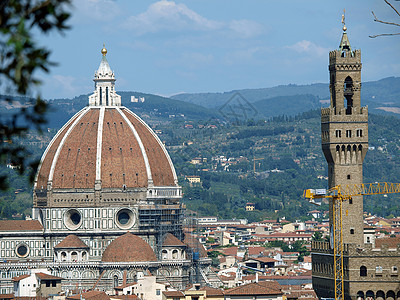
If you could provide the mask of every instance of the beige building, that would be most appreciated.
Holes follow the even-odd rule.
[[[352,50],[344,25],[339,49],[331,51],[329,55],[330,90],[331,94],[330,107],[321,109],[321,129],[322,149],[328,164],[329,186],[359,184],[363,182],[362,171],[364,158],[368,149],[368,108],[361,106],[361,50]],[[374,247],[371,233],[368,229],[364,232],[363,207],[363,198],[359,196],[344,202],[342,210],[343,214],[343,228],[342,233],[344,245],[343,277],[344,283],[344,299],[386,299],[391,300],[400,299],[400,282],[397,271],[400,266],[400,242],[396,239],[376,239]],[[312,265],[313,287],[319,298],[335,298],[335,274],[333,250],[330,244],[326,242],[312,242]],[[332,236],[333,209],[332,200],[330,200],[330,227]]]
[[[246,208],[245,206],[246,211],[254,211],[255,209],[255,204],[253,203],[246,203]]]

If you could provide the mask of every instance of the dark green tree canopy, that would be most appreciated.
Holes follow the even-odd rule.
[[[0,85],[1,93],[0,100],[11,104],[17,96],[28,96],[30,100],[26,101],[18,113],[0,116],[0,164],[10,163],[18,167],[19,172],[23,173],[28,165],[32,167],[30,171],[31,181],[36,171],[37,162],[30,162],[26,159],[29,155],[24,147],[17,143],[18,138],[26,134],[30,127],[40,131],[42,125],[46,122],[45,113],[48,107],[34,88],[42,82],[35,76],[38,70],[49,72],[49,68],[55,64],[49,60],[50,50],[45,47],[38,45],[34,38],[34,33],[44,34],[53,31],[62,32],[69,28],[66,23],[70,15],[68,11],[71,0],[1,0],[0,5]],[[6,176],[1,176],[0,181],[0,189],[7,189]]]

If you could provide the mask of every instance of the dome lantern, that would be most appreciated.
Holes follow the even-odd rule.
[[[121,96],[116,93],[115,88],[115,81],[116,81],[114,73],[111,69],[108,62],[106,58],[107,50],[103,43],[103,47],[101,51],[102,55],[102,59],[98,69],[95,73],[94,79],[95,85],[95,90],[93,94],[89,96],[89,106],[121,106]]]

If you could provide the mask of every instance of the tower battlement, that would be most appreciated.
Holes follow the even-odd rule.
[[[358,49],[357,50],[349,51],[333,50],[329,52],[329,64],[338,64],[342,63],[345,64],[349,64],[361,63],[361,51],[362,50]]]

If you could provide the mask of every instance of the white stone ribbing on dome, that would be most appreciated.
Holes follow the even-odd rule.
[[[93,94],[89,96],[89,106],[121,106],[121,96],[116,93],[115,88],[115,81],[116,81],[114,73],[111,69],[107,60],[106,57],[107,50],[104,47],[101,52],[103,56],[98,69],[95,73],[94,79],[95,85],[95,90]]]
[[[75,116],[73,117],[65,124],[63,126],[57,133],[53,138],[50,143],[47,147],[41,158],[37,172],[35,176],[34,185],[34,189],[38,188],[37,185],[38,176],[40,172],[42,165],[43,162],[49,150],[58,137],[63,131],[74,119],[74,117],[78,115],[82,113],[85,110],[87,110],[87,108],[84,108],[79,111],[79,112],[75,114]],[[41,188],[45,188],[43,187],[38,187]]]
[[[64,145],[67,138],[76,125],[89,110],[90,109],[86,107],[79,117],[76,118],[74,122],[70,127],[64,136],[60,143],[59,147],[58,147],[53,159],[49,174],[48,184],[51,186],[47,188],[51,188],[52,183],[54,175],[55,168],[61,151]]]
[[[149,186],[153,186],[153,182],[151,169],[147,154],[145,148],[141,139],[135,128],[124,113],[123,113],[119,107],[117,107],[117,110],[131,129],[138,143],[145,163],[146,171],[148,179],[148,184]]]
[[[152,135],[158,143],[163,151],[168,161],[170,167],[172,171],[174,179],[174,182],[177,186],[178,184],[178,180],[174,166],[170,157],[165,147],[159,138],[150,127],[147,123],[142,120],[139,116],[135,114],[131,111],[130,110],[126,110],[127,112],[128,113],[134,116],[142,125],[146,127],[146,128]]]
[[[104,119],[105,107],[101,107],[99,115],[98,127],[97,142],[96,164],[96,181],[100,181],[101,179],[101,157],[102,147],[103,127]]]

